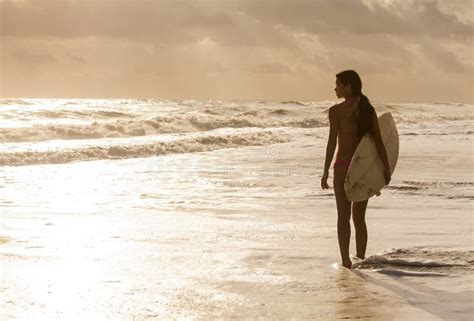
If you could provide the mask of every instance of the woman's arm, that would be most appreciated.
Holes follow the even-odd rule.
[[[324,167],[324,171],[323,175],[321,179],[321,185],[322,189],[327,189],[331,187],[327,184],[327,180],[329,175],[329,169],[335,150],[337,143],[338,124],[335,106],[334,106],[329,109],[329,121],[330,125],[329,136],[326,151],[325,163]]]
[[[374,135],[375,133],[374,139],[377,152],[383,163],[385,168],[385,174],[386,174],[387,185],[390,180],[390,168],[386,151],[385,147],[382,140],[379,126],[378,119],[376,112],[374,111],[373,117],[373,121]]]
[[[330,127],[329,132],[329,136],[327,144],[326,152],[324,169],[324,173],[328,173],[336,147],[337,143],[337,139],[338,127],[337,117],[336,113],[335,106],[334,106],[329,109],[329,121]]]

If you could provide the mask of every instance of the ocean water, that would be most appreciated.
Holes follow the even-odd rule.
[[[473,178],[473,104],[443,103],[395,103],[373,102],[378,114],[392,112],[400,135],[400,157],[390,185],[369,201],[366,217],[369,238],[365,261],[353,259],[354,269],[341,269],[336,227],[337,216],[333,191],[320,189],[320,181],[328,132],[327,111],[336,101],[303,102],[245,101],[50,99],[1,99],[0,104],[0,320],[324,320],[347,319],[370,320],[470,320],[474,319]],[[354,227],[349,251],[355,256]]]

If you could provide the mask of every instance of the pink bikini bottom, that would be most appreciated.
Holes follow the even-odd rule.
[[[341,167],[345,169],[346,170],[348,169],[350,164],[351,160],[337,159],[334,164],[334,168],[339,167]]]

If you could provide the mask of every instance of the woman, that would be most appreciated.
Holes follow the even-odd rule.
[[[376,112],[366,96],[361,93],[362,83],[358,74],[352,70],[347,70],[336,74],[336,94],[338,98],[344,98],[345,102],[332,106],[329,110],[329,117],[330,129],[326,152],[324,171],[321,181],[321,186],[324,190],[329,188],[327,182],[329,170],[337,143],[338,149],[334,169],[334,175],[333,182],[338,215],[337,224],[338,239],[343,266],[351,269],[352,263],[349,256],[349,248],[351,229],[350,225],[351,209],[355,229],[357,257],[364,260],[367,242],[367,230],[365,220],[365,213],[368,201],[351,202],[346,199],[344,188],[344,180],[352,157],[359,142],[363,136],[368,135],[373,139],[379,155],[385,166],[384,176],[387,184],[391,181],[391,177],[386,151],[381,138]]]

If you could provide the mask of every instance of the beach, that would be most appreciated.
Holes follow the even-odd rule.
[[[366,216],[368,235],[366,262],[350,270],[341,267],[336,226],[337,215],[330,169],[329,190],[321,190],[320,183],[328,133],[327,110],[338,101],[213,101],[130,99],[2,99],[0,122],[0,270],[0,320],[408,320],[472,320],[474,313],[473,184],[473,105],[456,103],[406,103],[372,102],[378,114],[391,111],[400,133],[400,156],[390,184],[369,201]],[[352,224],[350,254],[355,255],[354,228]]]

